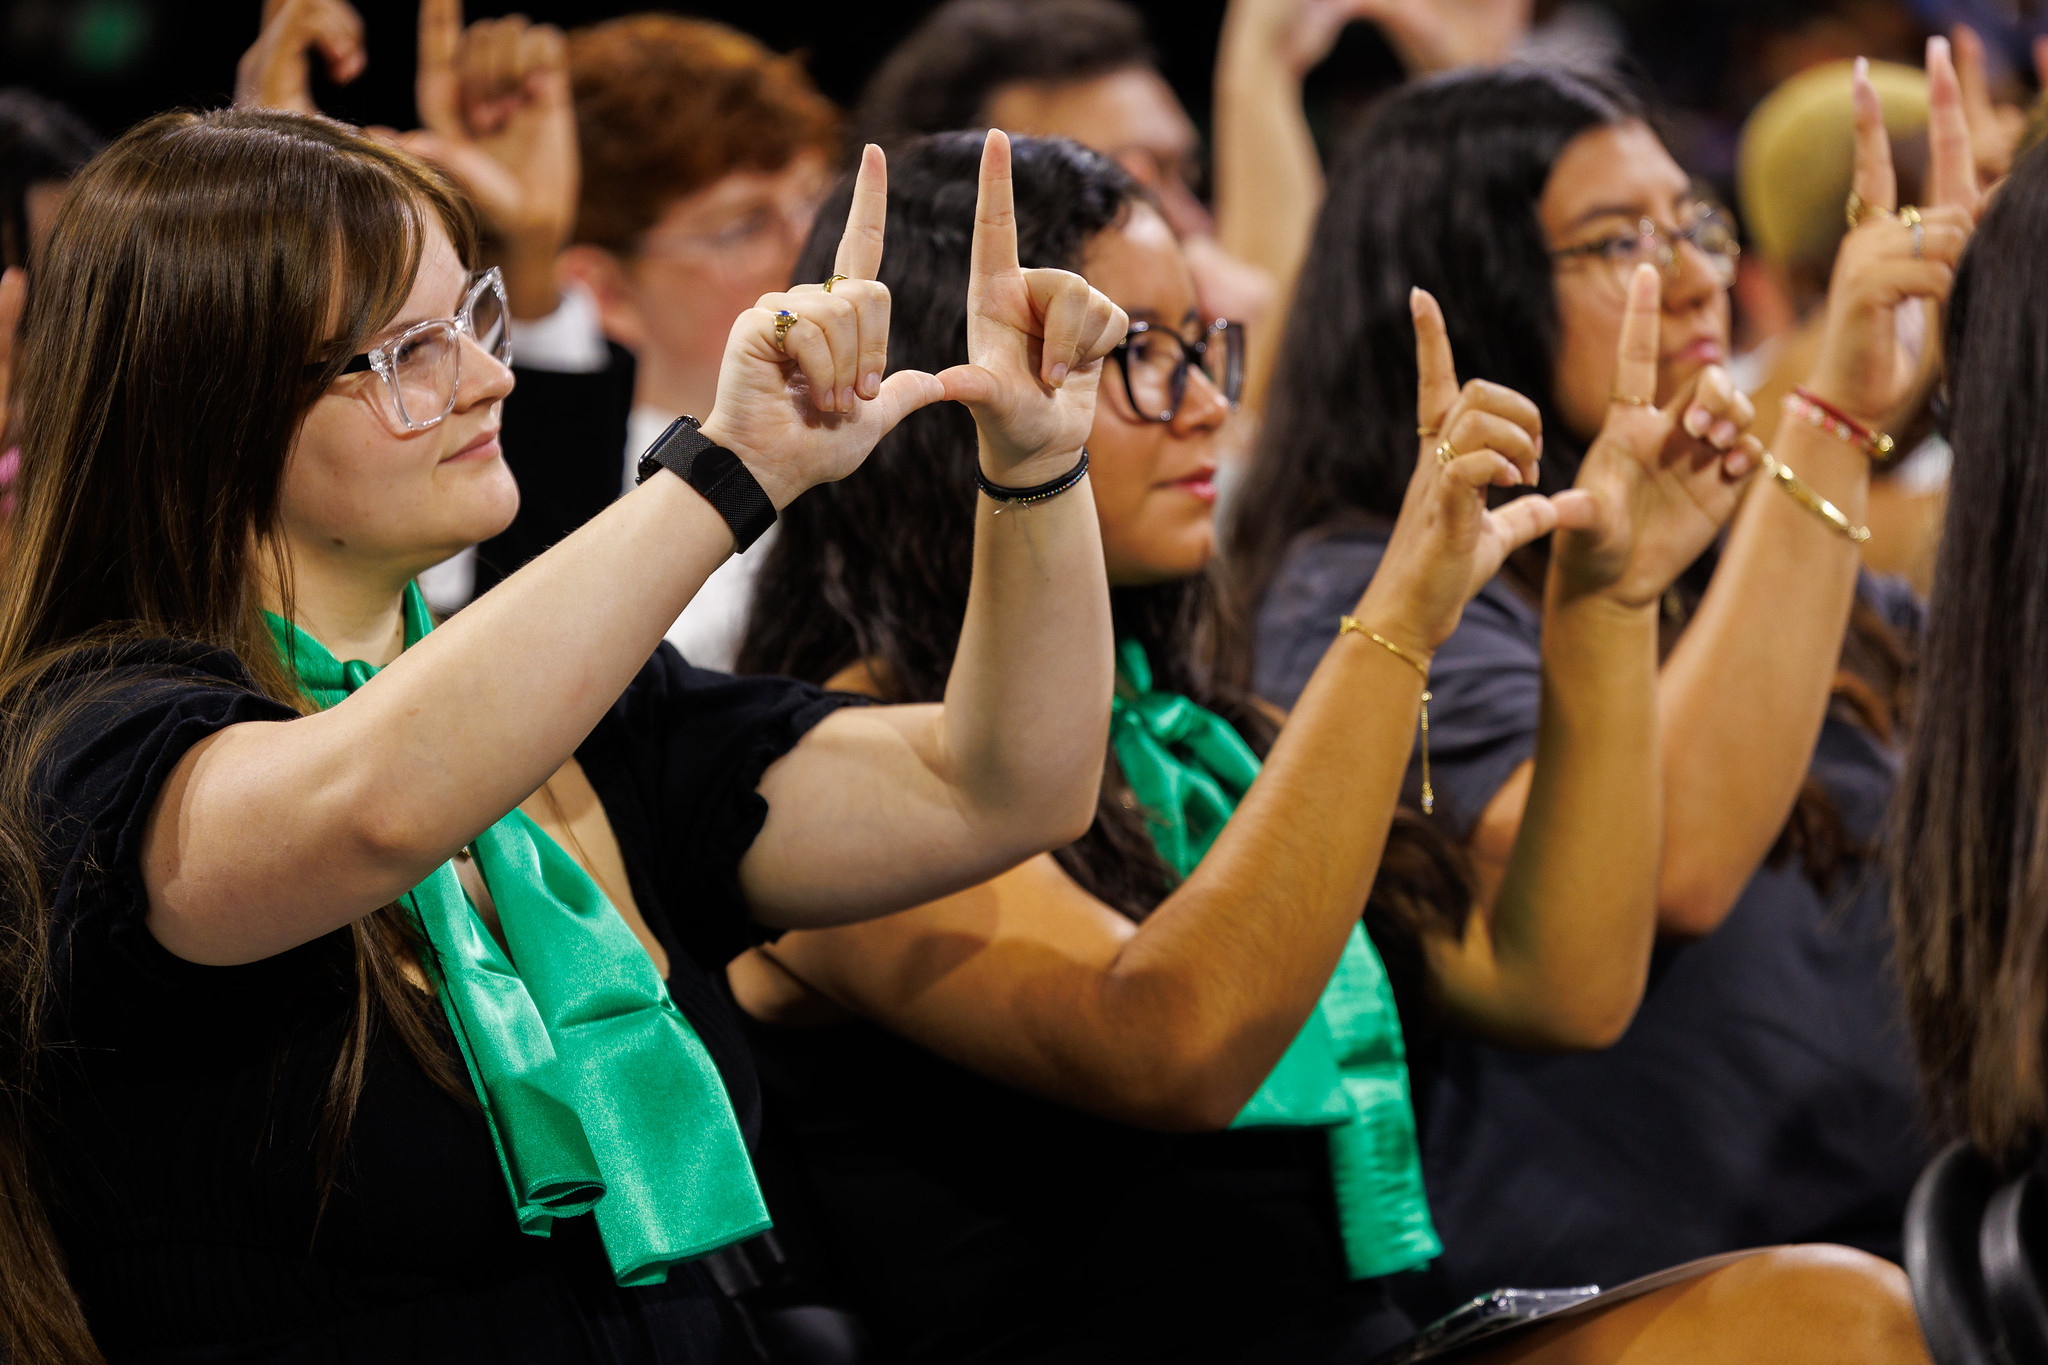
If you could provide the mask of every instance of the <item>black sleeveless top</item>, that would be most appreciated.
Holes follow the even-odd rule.
[[[865,1021],[818,1029],[787,1029],[744,1018],[763,1082],[766,1121],[758,1160],[778,1232],[812,1293],[857,1315],[876,1340],[879,1359],[895,1362],[1126,1362],[1135,1360],[1362,1361],[1411,1334],[1408,1320],[1390,1305],[1384,1281],[1349,1280],[1334,1212],[1324,1133],[1316,1128],[1177,1134],[1141,1130],[1033,1098],[952,1064]]]
[[[113,1361],[362,1361],[704,1362],[718,1359],[724,1334],[717,1300],[701,1268],[680,1266],[661,1287],[616,1288],[590,1216],[562,1221],[548,1240],[520,1234],[483,1118],[472,1097],[441,1091],[388,1031],[375,1037],[339,1180],[323,1204],[314,1161],[324,1094],[355,994],[351,938],[344,930],[247,966],[207,967],[174,957],[148,933],[138,856],[143,828],[165,776],[198,740],[241,721],[292,719],[292,712],[255,693],[235,656],[175,641],[129,647],[68,678],[97,698],[59,735],[37,784],[50,832],[44,875],[55,913],[53,1051],[43,1088],[49,1114],[37,1144],[55,1228],[96,1340]],[[759,1092],[722,967],[757,938],[737,885],[737,866],[767,815],[755,787],[766,767],[844,699],[784,679],[735,679],[690,668],[664,644],[577,751],[617,835],[635,897],[671,960],[670,992],[714,1058],[749,1140],[758,1130]],[[464,1068],[437,1010],[442,1045],[457,1077]]]

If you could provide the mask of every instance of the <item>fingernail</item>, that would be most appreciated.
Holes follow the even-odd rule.
[[[1057,363],[1050,372],[1050,382],[1055,387],[1059,387],[1063,382],[1070,368],[1064,363]]]
[[[813,401],[816,408],[821,411],[830,411],[834,409],[835,401],[835,395],[833,390],[828,387],[814,392]]]
[[[1937,35],[1929,38],[1927,49],[1928,56],[1931,61],[1936,55],[1947,57],[1950,52],[1949,40],[1943,36]]]
[[[855,399],[855,392],[852,386],[847,386],[840,391],[839,404],[840,410],[849,412],[853,410]]]
[[[1735,443],[1739,434],[1738,429],[1733,422],[1725,419],[1713,426],[1709,434],[1710,443],[1724,450],[1731,448]]]
[[[1751,464],[1751,459],[1747,451],[1738,450],[1728,456],[1724,463],[1724,469],[1730,477],[1740,478],[1747,473]]]
[[[1702,407],[1693,407],[1685,414],[1684,425],[1687,432],[1696,437],[1704,435],[1708,430],[1712,421],[1711,415]]]
[[[1869,63],[1867,57],[1857,56],[1854,62],[1853,68],[1855,76],[1860,79],[1867,80],[1869,73]]]
[[[878,395],[881,381],[879,373],[871,372],[864,376],[861,382],[861,388],[864,396],[871,399]]]

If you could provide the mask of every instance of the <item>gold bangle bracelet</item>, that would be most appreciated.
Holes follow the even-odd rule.
[[[1417,671],[1423,679],[1420,718],[1420,745],[1422,761],[1421,805],[1424,815],[1433,815],[1434,799],[1430,770],[1429,745],[1429,719],[1428,706],[1433,697],[1429,687],[1429,664],[1401,646],[1371,630],[1351,615],[1340,616],[1339,638],[1348,633],[1359,633],[1383,647]]]
[[[1792,470],[1766,449],[1761,456],[1761,466],[1765,474],[1792,499],[1852,543],[1860,545],[1870,539],[1869,527],[1852,523],[1840,509],[1797,476]]]

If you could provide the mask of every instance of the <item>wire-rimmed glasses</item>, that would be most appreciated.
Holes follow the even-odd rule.
[[[1126,393],[1135,414],[1143,421],[1169,424],[1177,417],[1186,394],[1188,371],[1197,365],[1228,402],[1235,405],[1241,394],[1244,377],[1243,325],[1224,318],[1209,323],[1200,339],[1191,343],[1173,330],[1141,320],[1131,322],[1126,338],[1110,352],[1124,378]]]
[[[466,336],[502,364],[510,364],[509,308],[500,270],[494,266],[478,275],[453,317],[418,322],[384,345],[351,357],[340,373],[375,372],[384,379],[399,418],[408,430],[422,430],[438,424],[453,410],[461,375],[461,339]]]
[[[1654,264],[1668,282],[1677,276],[1679,244],[1691,244],[1707,264],[1719,286],[1727,289],[1733,282],[1741,249],[1735,229],[1726,211],[1709,201],[1698,201],[1687,214],[1685,226],[1666,231],[1647,216],[1639,219],[1633,232],[1613,232],[1598,239],[1555,250],[1551,254],[1554,260],[1585,259],[1606,265],[1623,291],[1639,263]]]

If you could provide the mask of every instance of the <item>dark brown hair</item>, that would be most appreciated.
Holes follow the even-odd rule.
[[[2020,156],[1981,220],[1956,274],[1947,329],[1953,469],[1930,606],[1919,705],[1895,809],[1892,894],[1901,972],[1923,1080],[1937,1121],[2007,1167],[2028,1160],[2048,1133],[2048,730],[2048,442],[2048,271],[2039,246],[2048,228],[2048,148],[2036,147]]]
[[[1119,0],[954,0],[938,7],[890,54],[872,76],[856,110],[856,124],[863,138],[891,148],[920,135],[986,126],[985,108],[999,88],[1018,83],[1064,85],[1155,62],[1141,12]]]
[[[836,155],[840,114],[817,90],[797,57],[777,55],[748,35],[712,21],[643,13],[578,30],[570,35],[571,76],[582,170],[576,239],[628,255],[671,204],[738,170],[777,171],[806,150]]]
[[[59,1044],[51,987],[52,926],[36,780],[54,734],[79,720],[87,695],[74,685],[54,704],[52,680],[91,671],[91,651],[151,637],[189,640],[235,652],[270,698],[310,710],[278,657],[263,620],[258,584],[288,452],[309,409],[354,351],[399,310],[412,285],[430,222],[441,224],[467,262],[477,254],[473,219],[446,183],[421,163],[329,120],[265,111],[162,114],[129,131],[75,178],[32,279],[16,356],[21,403],[22,496],[13,549],[0,570],[0,1123],[0,1348],[17,1365],[99,1359],[45,1212],[34,1137],[42,1056]],[[357,984],[353,1021],[332,1072],[321,1130],[329,1176],[360,1091],[372,1028],[389,1025],[437,1081],[457,1087],[436,1039],[433,1001],[403,977],[412,932],[390,907],[353,926]],[[289,593],[287,568],[272,548],[273,569]]]

